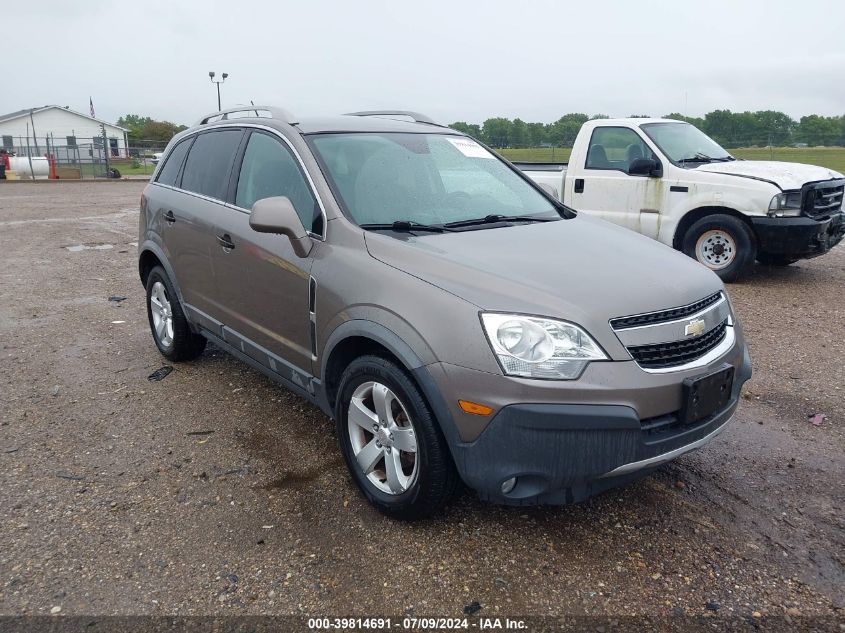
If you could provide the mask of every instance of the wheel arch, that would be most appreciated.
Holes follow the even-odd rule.
[[[320,376],[328,406],[333,412],[341,377],[345,368],[356,358],[369,354],[385,356],[396,362],[412,376],[415,370],[423,366],[423,362],[420,357],[404,340],[391,330],[381,324],[361,319],[355,319],[343,323],[332,332],[325,345],[320,368]]]
[[[697,221],[707,216],[719,214],[732,216],[742,221],[748,228],[752,238],[756,244],[757,238],[753,226],[746,215],[730,207],[722,206],[700,206],[689,211],[683,216],[676,227],[672,243],[673,249],[682,250],[684,236],[689,228]]]
[[[180,302],[184,305],[182,293],[177,279],[170,263],[163,251],[155,242],[148,240],[142,244],[139,250],[138,269],[140,280],[146,288],[146,282],[150,272],[155,266],[161,266],[167,274]]]
[[[334,330],[325,345],[320,374],[321,382],[318,398],[318,405],[333,418],[341,378],[344,370],[354,359],[364,355],[373,354],[386,357],[399,365],[416,385],[434,414],[435,420],[444,436],[455,464],[459,463],[460,455],[456,453],[456,446],[462,443],[454,419],[432,375],[418,353],[392,330],[378,323],[362,319],[357,319],[345,322]]]

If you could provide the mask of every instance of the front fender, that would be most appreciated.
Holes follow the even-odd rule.
[[[677,229],[687,215],[701,208],[724,208],[731,209],[746,217],[765,216],[772,197],[781,190],[773,184],[755,180],[706,173],[696,175],[694,180],[688,175],[671,183],[673,188],[687,188],[687,191],[670,191],[665,217],[661,219],[661,224],[658,239],[665,244],[671,245],[675,243]]]

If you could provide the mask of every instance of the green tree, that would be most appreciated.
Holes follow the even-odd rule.
[[[144,117],[134,114],[127,114],[116,121],[118,126],[126,128],[130,143],[142,141],[153,141],[159,145],[164,145],[177,133],[187,128],[183,125],[179,125],[166,121],[159,121],[155,120],[150,117]]]
[[[706,114],[704,120],[703,131],[721,144],[730,146],[735,136],[733,114],[730,110],[716,110]]]
[[[571,147],[582,125],[590,119],[588,115],[581,113],[571,113],[563,116],[552,124],[548,132],[548,139],[554,146]]]
[[[842,131],[842,123],[840,118],[836,117],[828,117],[816,115],[809,115],[801,118],[795,134],[796,139],[809,145],[832,145],[840,139],[840,135]]]
[[[144,126],[141,131],[143,140],[159,141],[165,143],[169,141],[173,136],[186,128],[186,126],[178,125],[165,121],[156,121],[150,120]]]
[[[548,125],[538,122],[526,123],[527,135],[527,143],[532,147],[539,147],[548,143]]]
[[[745,146],[768,145],[768,139],[767,134],[754,113],[746,111],[741,113],[734,113],[732,117],[733,121],[733,137],[730,142],[734,146]]]
[[[793,135],[797,125],[796,121],[784,113],[777,111],[766,110],[753,113],[757,119],[761,133],[765,136],[768,145],[783,146],[791,144]]]
[[[151,119],[148,117],[142,117],[136,114],[128,114],[118,119],[117,124],[119,126],[128,129],[127,134],[130,140],[137,140],[141,138],[141,133],[144,127]]]
[[[482,137],[484,142],[493,147],[498,148],[503,148],[508,146],[510,138],[511,122],[508,118],[497,117],[486,120],[482,126]]]
[[[691,117],[683,115],[679,113],[671,113],[663,116],[663,118],[670,119],[687,122],[702,130],[704,129],[704,119],[699,117]]]
[[[460,121],[459,122],[455,122],[449,125],[449,127],[464,133],[474,138],[481,139],[481,127],[477,124],[470,124]]]
[[[527,126],[525,122],[518,118],[515,118],[511,124],[509,136],[509,147],[524,147],[527,145],[528,133]]]

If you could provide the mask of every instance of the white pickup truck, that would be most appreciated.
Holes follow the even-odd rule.
[[[724,281],[734,281],[750,273],[755,259],[767,265],[784,265],[823,254],[842,240],[845,233],[845,215],[842,210],[845,175],[826,168],[798,163],[737,160],[700,130],[687,123],[664,119],[601,119],[585,122],[575,141],[569,163],[514,163],[523,172],[570,207],[629,228],[678,249],[715,271]]]

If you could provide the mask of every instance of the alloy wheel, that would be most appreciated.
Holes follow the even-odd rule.
[[[172,307],[168,297],[166,288],[162,282],[156,281],[153,285],[150,296],[150,307],[153,323],[155,335],[159,342],[164,347],[169,347],[173,344],[174,335]]]
[[[353,454],[360,468],[370,482],[380,491],[392,495],[400,495],[412,487],[418,477],[419,463],[415,429],[407,410],[395,393],[384,384],[369,380],[357,387],[352,395],[347,416],[347,426]]]

